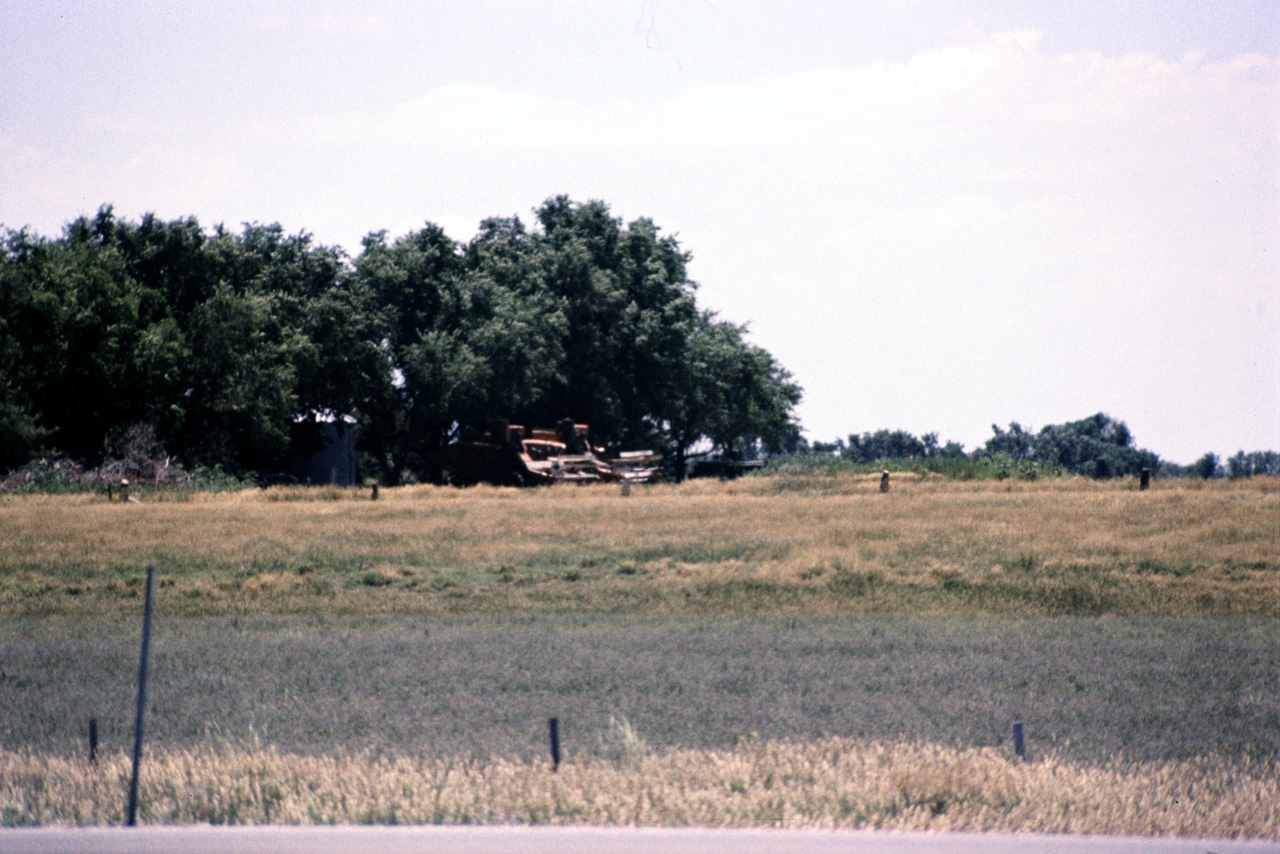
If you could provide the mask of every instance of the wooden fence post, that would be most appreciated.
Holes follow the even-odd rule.
[[[1149,468],[1144,467],[1141,471],[1140,476],[1140,490],[1144,491],[1149,489],[1151,473]]]
[[[96,718],[90,718],[89,723],[89,760],[90,764],[96,766],[97,762],[98,732],[98,727]]]
[[[127,826],[136,826],[139,783],[139,773],[144,732],[144,720],[150,639],[153,613],[155,566],[148,565],[147,570],[146,593],[143,628],[141,645],[135,727],[135,739],[132,758],[132,772],[129,795]]]
[[[883,470],[880,482],[880,493],[888,493],[890,488],[890,472],[887,470]]]
[[[1019,761],[1025,761],[1025,748],[1023,723],[1019,721],[1013,722],[1013,733],[1014,751],[1016,756]]]

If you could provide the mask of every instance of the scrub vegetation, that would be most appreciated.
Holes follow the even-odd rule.
[[[725,750],[675,750],[630,764],[595,758],[565,766],[552,775],[544,762],[505,759],[461,760],[340,752],[329,757],[208,748],[159,752],[143,767],[140,819],[145,823],[493,823],[675,825],[1049,832],[1216,837],[1280,837],[1280,790],[1275,763],[1250,764],[1213,759],[1093,767],[1052,757],[1021,764],[992,749],[961,750],[920,743],[889,744],[828,738],[805,742],[751,740]],[[118,795],[129,779],[128,757],[119,752],[92,769],[79,762],[0,752],[0,794],[4,823],[118,824],[123,814]]]

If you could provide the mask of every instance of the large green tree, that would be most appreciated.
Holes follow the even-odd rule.
[[[78,458],[93,460],[102,457],[106,432],[135,414],[139,405],[133,347],[137,333],[139,301],[121,255],[101,234],[96,223],[82,218],[69,226],[63,240],[46,241],[23,233],[8,233],[0,273],[0,310],[5,338],[0,346],[11,372],[5,379],[11,408],[17,409],[17,419],[6,432],[41,436],[45,441]]]
[[[287,235],[277,226],[246,225],[240,235],[218,228],[207,234],[193,218],[165,222],[150,214],[137,224],[117,219],[109,206],[93,217],[74,220],[59,239],[47,240],[22,232],[6,234],[0,265],[0,356],[5,372],[0,388],[0,426],[6,467],[20,464],[42,447],[95,463],[116,439],[138,424],[150,425],[163,445],[189,464],[221,465],[240,472],[280,465],[289,450],[291,425],[299,415],[355,410],[389,373],[375,336],[380,332],[340,250],[314,244],[308,234]]]
[[[696,453],[742,459],[747,444],[757,439],[770,446],[781,446],[796,429],[791,413],[802,393],[789,374],[767,351],[745,340],[745,328],[716,319],[711,313],[703,312],[686,341],[679,364],[682,373],[661,411],[666,415],[660,423],[667,438],[667,445],[674,458],[674,473],[683,478],[689,456]]]
[[[541,231],[531,242],[541,287],[553,298],[566,321],[561,394],[545,399],[538,418],[547,422],[566,416],[589,422],[599,436],[609,441],[643,445],[670,438],[660,425],[689,375],[683,364],[687,342],[699,323],[694,294],[697,286],[687,277],[688,256],[673,237],[663,235],[649,219],[639,219],[624,227],[603,202],[574,203],[560,195],[547,201],[536,212]]]
[[[646,218],[624,224],[600,201],[577,203],[558,195],[537,208],[532,232],[516,217],[487,219],[471,242],[459,246],[432,224],[392,241],[382,232],[368,236],[355,273],[384,314],[383,344],[399,381],[363,441],[388,478],[431,475],[430,454],[471,426],[482,426],[493,418],[547,427],[566,417],[590,424],[597,442],[656,448],[672,455],[679,473],[690,450],[701,446],[734,454],[751,438],[780,436],[794,427],[790,416],[800,391],[768,353],[745,342],[745,331],[698,311],[686,266],[690,256]]]
[[[564,323],[553,300],[539,287],[520,225],[490,219],[470,246],[460,247],[433,224],[390,242],[382,231],[368,236],[356,265],[357,278],[381,313],[382,331],[378,340],[395,381],[368,410],[370,422],[362,431],[362,441],[386,480],[395,483],[407,473],[420,478],[431,472],[431,455],[467,427],[498,417],[513,418],[537,408],[538,401],[559,381]]]
[[[281,466],[302,421],[356,415],[365,467],[390,482],[433,475],[431,454],[472,427],[499,418],[548,427],[566,417],[590,423],[598,442],[655,447],[674,456],[677,473],[694,450],[738,454],[755,438],[773,442],[797,430],[791,415],[800,390],[767,352],[747,342],[745,330],[698,309],[685,250],[647,218],[624,224],[600,201],[577,203],[558,195],[537,208],[531,230],[516,217],[487,219],[471,242],[460,245],[432,224],[395,239],[372,232],[357,259],[276,225],[246,224],[240,232],[204,228],[192,217],[167,222],[149,213],[137,224],[117,218],[110,207],[72,222],[57,240],[8,231],[0,255],[0,463],[11,468],[43,448],[94,463],[117,438],[146,425],[164,447],[188,464],[220,465],[241,473]]]

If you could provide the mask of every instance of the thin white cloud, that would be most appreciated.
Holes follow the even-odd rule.
[[[943,47],[904,62],[843,69],[820,69],[742,84],[699,87],[676,97],[651,103],[619,102],[587,105],[494,86],[454,83],[441,86],[384,114],[322,117],[308,121],[309,137],[424,148],[605,149],[727,149],[791,147],[806,150],[838,148],[858,155],[892,150],[954,148],[967,140],[1021,152],[1044,143],[1061,148],[1072,134],[1096,134],[1084,156],[1102,155],[1110,132],[1117,148],[1143,146],[1149,156],[1177,150],[1190,138],[1232,137],[1232,145],[1255,158],[1275,145],[1274,120],[1280,62],[1255,55],[1222,63],[1169,63],[1141,53],[1115,59],[1089,53],[1055,56],[1039,54],[1035,32],[994,35],[971,44]]]

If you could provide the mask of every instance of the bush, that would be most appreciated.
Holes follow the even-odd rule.
[[[34,493],[57,494],[67,494],[89,492],[92,487],[86,481],[86,473],[82,466],[72,460],[64,458],[50,460],[45,457],[31,462],[9,474],[0,484],[0,493],[14,493],[25,494]]]
[[[1195,462],[1192,467],[1194,474],[1199,477],[1207,480],[1219,476],[1220,465],[1218,456],[1210,451]]]

